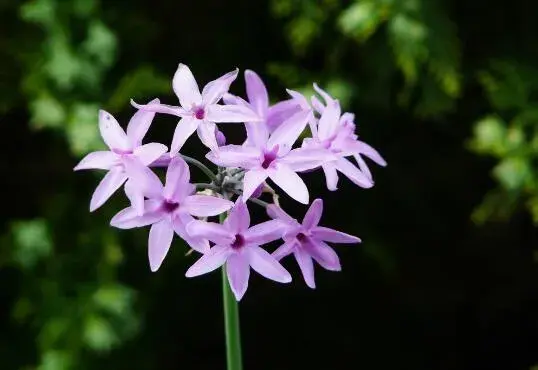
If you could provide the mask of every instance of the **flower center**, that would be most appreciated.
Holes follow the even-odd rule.
[[[296,238],[301,244],[307,241],[307,236],[305,234],[301,232],[296,235]]]
[[[262,168],[267,169],[277,157],[278,147],[278,145],[277,145],[270,151],[264,151],[264,155],[262,163]]]
[[[203,120],[205,117],[205,112],[204,108],[200,107],[196,108],[195,107],[194,114],[195,118],[199,120]]]
[[[169,200],[165,200],[162,204],[162,208],[165,212],[170,213],[174,212],[178,207],[179,209],[179,203],[170,201]]]
[[[245,241],[244,236],[240,234],[236,234],[235,237],[235,239],[231,246],[233,249],[237,250],[241,248],[245,245]]]
[[[131,150],[114,149],[113,150],[112,148],[112,152],[119,155],[128,155],[133,154],[133,151]]]

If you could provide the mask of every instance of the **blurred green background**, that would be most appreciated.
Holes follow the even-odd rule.
[[[178,239],[159,273],[150,273],[146,255],[147,229],[122,231],[108,228],[110,217],[127,203],[120,193],[94,214],[88,213],[89,199],[102,174],[71,172],[82,155],[102,146],[97,127],[97,108],[109,110],[125,125],[133,111],[128,99],[146,101],[154,97],[175,105],[170,81],[179,61],[188,64],[202,84],[236,67],[254,69],[268,82],[274,100],[286,97],[284,87],[310,92],[314,80],[340,99],[346,110],[355,112],[360,136],[382,152],[389,164],[386,169],[374,168],[375,188],[363,191],[342,177],[338,193],[327,192],[321,172],[306,176],[312,196],[325,198],[324,224],[362,237],[361,246],[337,246],[344,269],[340,274],[317,270],[318,289],[312,292],[303,283],[294,260],[285,263],[296,280],[286,287],[255,276],[241,305],[245,369],[532,369],[538,362],[538,243],[538,3],[525,0],[353,0],[185,1],[0,0],[0,96],[2,200],[0,223],[0,369],[49,370],[86,369],[225,369],[219,273],[188,280],[182,275],[195,258]],[[158,116],[148,138],[169,144],[176,119]],[[204,152],[196,140],[189,140],[184,153],[200,157]],[[299,217],[306,208],[283,197],[284,206]],[[224,126],[230,142],[237,141],[242,132]],[[245,85],[241,75],[231,91],[242,94]],[[257,220],[264,215],[253,208]]]

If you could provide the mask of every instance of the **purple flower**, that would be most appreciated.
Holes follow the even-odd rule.
[[[315,285],[313,259],[326,270],[337,271],[341,270],[339,259],[335,251],[325,242],[342,243],[361,243],[360,239],[354,236],[331,229],[326,227],[318,226],[323,210],[323,203],[321,199],[316,199],[311,205],[304,218],[302,224],[287,214],[282,209],[275,205],[270,205],[267,209],[269,216],[274,219],[281,221],[285,228],[283,239],[285,243],[272,253],[273,257],[279,260],[288,255],[293,253],[301,270],[303,276],[306,283],[310,288],[314,289]]]
[[[270,106],[268,94],[266,87],[259,75],[251,70],[245,70],[245,79],[248,102],[240,97],[227,93],[223,97],[223,101],[227,104],[244,106],[256,112],[266,126],[269,132],[272,132],[289,117],[298,112],[301,108],[295,99],[290,99],[282,101]],[[260,123],[249,122],[245,122],[247,133],[247,141],[250,137],[249,132],[256,128],[252,126]]]
[[[134,106],[144,110],[175,115],[181,118],[175,130],[171,146],[170,156],[175,156],[190,136],[196,131],[202,143],[211,149],[218,148],[215,123],[228,122],[235,122],[258,121],[259,119],[255,112],[245,106],[233,105],[221,105],[217,104],[222,97],[228,90],[231,84],[237,77],[238,69],[228,73],[217,79],[208,83],[200,93],[198,85],[189,67],[184,64],[180,64],[173,78],[173,89],[179,100],[181,107],[172,106],[156,103],[141,105],[131,102]]]
[[[137,165],[146,166],[153,162],[167,151],[167,146],[157,143],[142,144],[142,140],[147,132],[155,114],[151,112],[139,111],[133,115],[127,127],[127,133],[123,130],[115,118],[106,111],[99,110],[99,127],[102,138],[110,150],[106,151],[98,151],[90,153],[83,158],[74,169],[74,171],[88,169],[100,169],[108,171],[97,187],[91,199],[90,206],[90,211],[94,211],[106,202],[110,197],[130,176],[125,163],[130,162],[132,167]],[[126,185],[126,192],[132,203],[137,205],[138,213],[142,212],[143,198],[136,186],[129,180]],[[159,104],[157,98],[151,104]]]
[[[148,198],[145,202],[143,215],[139,216],[133,207],[129,207],[121,211],[113,217],[110,224],[115,227],[126,229],[151,225],[149,236],[148,253],[151,271],[157,271],[162,263],[170,247],[173,236],[175,232],[182,238],[194,249],[201,252],[209,251],[209,245],[207,238],[193,237],[186,232],[186,225],[195,220],[192,216],[201,217],[215,216],[230,209],[234,204],[230,201],[212,196],[202,195],[193,195],[195,188],[189,181],[190,177],[189,169],[185,161],[179,157],[175,157],[171,161],[166,174],[166,183],[164,187],[159,179],[152,171],[145,167],[143,172],[136,168],[134,179],[144,191],[144,195]]]
[[[269,279],[283,283],[291,283],[291,276],[270,254],[259,246],[278,239],[282,236],[282,227],[280,221],[272,220],[250,227],[250,216],[246,204],[239,199],[223,224],[198,221],[191,222],[187,227],[187,231],[193,236],[205,237],[215,243],[209,252],[205,254],[188,269],[185,276],[190,277],[198,276],[212,271],[225,264],[228,278],[231,288],[238,302],[247,290],[250,272],[250,267],[260,274]]]
[[[243,185],[243,197],[244,201],[251,197],[260,184],[269,178],[277,185],[294,199],[308,205],[309,197],[308,189],[302,179],[296,173],[317,167],[328,161],[335,159],[330,152],[323,148],[298,148],[292,150],[292,146],[305,127],[309,118],[310,112],[300,111],[281,124],[270,136],[267,129],[263,124],[256,125],[250,133],[249,145],[227,145],[209,153],[205,156],[215,164],[225,167],[239,167],[246,170]]]
[[[354,115],[350,113],[341,114],[340,103],[314,84],[314,89],[325,99],[325,105],[316,97],[312,97],[312,104],[317,112],[321,114],[317,125],[311,125],[312,138],[303,140],[303,148],[325,148],[337,156],[337,160],[323,164],[322,167],[325,174],[328,189],[333,191],[337,189],[338,172],[342,173],[354,183],[364,188],[369,188],[373,186],[372,176],[369,169],[361,155],[368,157],[381,166],[386,166],[386,162],[376,150],[364,142],[359,140],[355,132]],[[354,156],[359,165],[359,169],[346,158],[348,156]]]

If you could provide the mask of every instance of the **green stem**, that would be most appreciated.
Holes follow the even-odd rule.
[[[225,265],[222,268],[222,287],[224,314],[225,330],[226,344],[227,370],[242,370],[241,337],[240,333],[239,310],[238,304],[229,285],[226,272]],[[224,221],[226,214],[224,213],[219,216],[220,223]]]
[[[191,164],[197,167],[211,180],[215,182],[217,182],[217,178],[215,174],[206,166],[201,162],[191,157],[181,154],[179,154],[185,161],[186,162]]]

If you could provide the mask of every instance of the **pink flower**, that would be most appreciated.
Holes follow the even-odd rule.
[[[305,171],[317,167],[336,158],[330,152],[323,148],[291,148],[305,127],[310,116],[309,112],[300,111],[285,121],[270,136],[265,125],[261,124],[255,125],[250,132],[249,145],[227,145],[210,152],[206,156],[211,162],[224,167],[239,167],[245,169],[243,188],[243,198],[245,202],[265,180],[269,178],[295,200],[305,204],[309,202],[308,188],[296,172]]]
[[[272,253],[273,257],[279,260],[288,255],[293,254],[300,268],[305,281],[308,286],[313,289],[315,288],[314,269],[313,262],[314,260],[325,269],[333,271],[340,271],[341,268],[338,256],[335,252],[326,242],[341,243],[361,243],[360,239],[354,236],[331,229],[326,227],[318,226],[323,210],[323,203],[321,199],[316,199],[310,207],[301,223],[287,214],[282,209],[275,205],[271,205],[266,209],[270,217],[281,222],[284,228],[283,239],[285,243]]]
[[[230,286],[237,300],[241,300],[247,289],[250,272],[250,267],[266,278],[282,283],[288,283],[292,280],[290,275],[270,254],[259,246],[278,239],[282,236],[282,229],[280,221],[271,220],[250,227],[250,216],[246,204],[239,199],[223,224],[198,221],[191,222],[187,227],[188,233],[193,236],[205,237],[215,243],[213,247],[189,268],[186,273],[186,277],[195,277],[212,271],[226,264],[226,270]]]
[[[145,202],[143,215],[139,215],[133,207],[126,208],[114,216],[110,223],[114,227],[125,229],[152,225],[149,233],[148,254],[151,271],[157,271],[162,263],[168,252],[175,232],[194,249],[201,252],[207,252],[209,248],[208,238],[193,237],[186,232],[186,225],[195,220],[192,216],[201,217],[215,216],[228,210],[234,205],[230,201],[212,196],[204,195],[193,195],[195,188],[189,181],[190,177],[189,169],[184,160],[179,157],[174,157],[171,161],[166,174],[166,183],[164,187],[156,175],[147,167],[133,169],[134,177],[139,186],[143,189],[144,195],[148,198]]]
[[[94,211],[106,202],[115,191],[119,188],[131,177],[126,168],[126,161],[132,162],[132,166],[146,166],[153,162],[167,151],[167,146],[157,143],[151,143],[142,145],[142,141],[150,126],[155,114],[151,112],[139,111],[133,115],[127,127],[127,133],[123,130],[115,118],[106,111],[99,110],[99,127],[102,138],[110,150],[92,152],[85,156],[77,165],[74,170],[96,169],[109,170],[97,187],[91,199],[90,206],[90,211]],[[125,189],[127,195],[139,213],[143,212],[143,196],[133,182],[128,180]],[[151,104],[159,104],[157,98]]]
[[[228,90],[231,84],[237,77],[238,69],[228,73],[217,79],[208,83],[200,93],[198,85],[189,67],[184,64],[180,64],[173,78],[173,89],[179,100],[181,106],[172,106],[156,103],[141,105],[131,102],[136,107],[148,111],[170,114],[181,117],[174,133],[169,156],[175,156],[190,136],[196,131],[202,143],[211,149],[218,148],[216,136],[216,123],[227,122],[252,122],[260,120],[256,113],[244,106],[234,105],[221,105],[217,104],[222,97]]]

